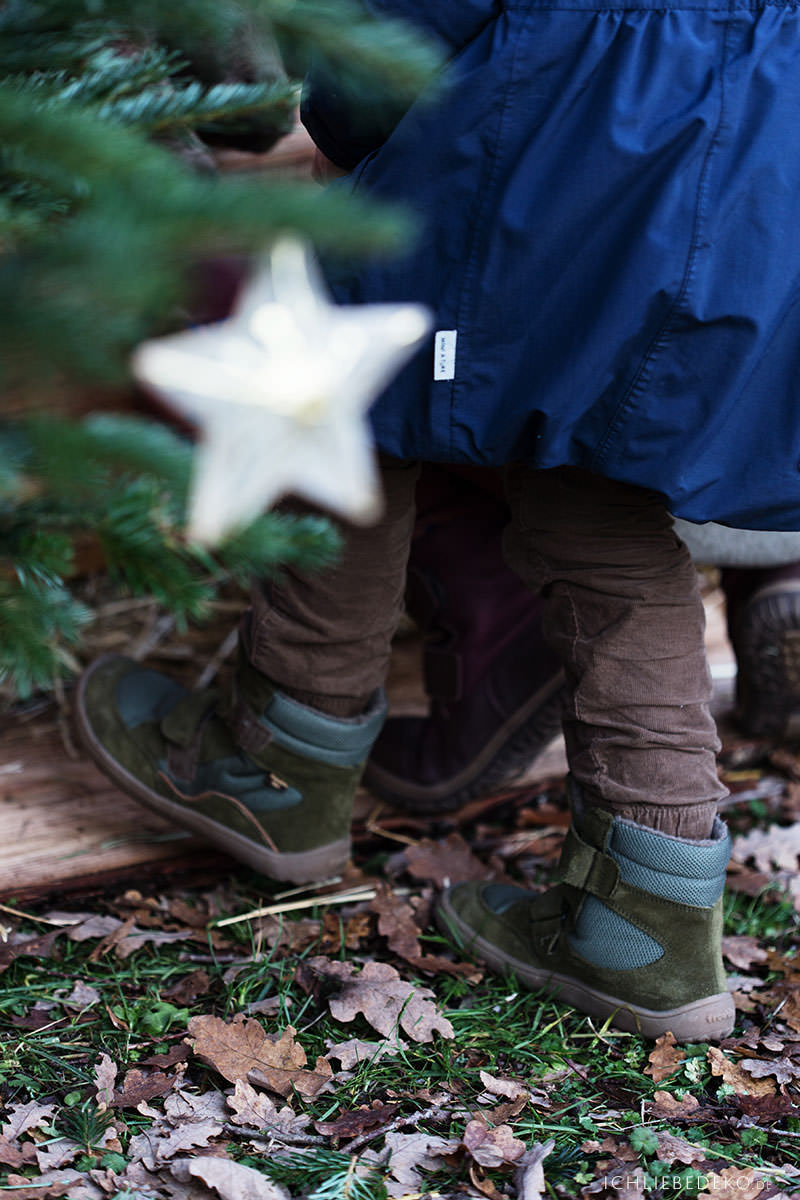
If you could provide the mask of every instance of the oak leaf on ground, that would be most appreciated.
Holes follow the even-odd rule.
[[[109,1106],[112,1101],[115,1088],[118,1068],[106,1052],[102,1052],[94,1071],[93,1081],[95,1088],[95,1094],[98,1104]]]
[[[174,1089],[181,1081],[181,1077],[175,1074],[169,1075],[157,1070],[147,1073],[138,1068],[132,1068],[125,1075],[122,1086],[113,1091],[112,1106],[120,1108],[137,1108],[140,1103],[165,1095]]]
[[[376,1062],[384,1057],[397,1055],[406,1045],[398,1038],[385,1039],[379,1042],[368,1042],[355,1037],[339,1043],[326,1042],[328,1059],[334,1058],[339,1060],[343,1071],[351,1071],[360,1064],[366,1062]]]
[[[554,1147],[554,1141],[550,1140],[543,1144],[536,1143],[527,1150],[518,1161],[515,1173],[514,1179],[518,1200],[537,1200],[544,1195],[546,1187],[543,1162]]]
[[[11,1140],[4,1135],[0,1135],[0,1163],[15,1169],[28,1165],[36,1161],[36,1148],[34,1143],[29,1141],[22,1143]]]
[[[479,1078],[485,1089],[485,1093],[478,1097],[478,1103],[484,1103],[491,1102],[493,1097],[502,1097],[514,1101],[527,1096],[527,1089],[521,1081],[516,1079],[503,1079],[496,1077],[481,1069],[479,1073]]]
[[[708,1153],[704,1147],[698,1146],[665,1131],[657,1131],[658,1146],[656,1152],[656,1156],[659,1161],[669,1164],[679,1162],[687,1165],[702,1162]]]
[[[12,1104],[7,1111],[7,1119],[0,1129],[0,1134],[9,1139],[18,1138],[24,1133],[50,1122],[53,1118],[55,1111],[55,1104],[43,1105],[34,1100],[26,1103]]]
[[[698,1194],[697,1200],[732,1200],[736,1197],[740,1200],[756,1200],[764,1188],[764,1179],[756,1175],[753,1168],[739,1168],[731,1165],[717,1173],[709,1173],[706,1177],[706,1189]]]
[[[484,1121],[476,1119],[469,1122],[466,1127],[462,1139],[462,1144],[474,1160],[484,1167],[493,1168],[515,1163],[522,1157],[526,1149],[525,1142],[514,1137],[511,1127],[507,1125],[501,1125],[490,1129]]]
[[[211,1015],[192,1017],[188,1024],[189,1041],[197,1058],[214,1069],[231,1082],[247,1078],[283,1096],[288,1096],[295,1089],[305,1096],[317,1095],[332,1079],[332,1069],[326,1059],[319,1058],[313,1071],[306,1070],[307,1058],[304,1050],[295,1040],[295,1029],[290,1025],[279,1035],[267,1035],[257,1020],[237,1014],[230,1023]]]
[[[743,863],[751,857],[760,871],[770,873],[774,867],[796,873],[798,869],[798,856],[800,856],[800,821],[788,826],[771,825],[766,829],[753,828],[746,834],[734,838],[732,845],[732,858]]]
[[[426,839],[404,851],[404,856],[409,873],[415,878],[432,882],[440,888],[459,882],[471,880],[485,880],[487,876],[486,864],[475,856],[468,845],[458,833],[450,833],[447,838],[437,841]]]
[[[221,1200],[289,1200],[289,1193],[256,1169],[226,1158],[202,1155],[175,1161],[171,1166],[171,1171],[179,1181],[188,1182],[192,1179],[199,1179],[208,1187],[217,1193]]]
[[[721,1077],[724,1083],[729,1084],[738,1095],[763,1096],[776,1092],[776,1086],[771,1078],[756,1079],[738,1063],[728,1059],[718,1047],[710,1046],[707,1055],[712,1075]]]
[[[459,1140],[423,1133],[406,1134],[397,1131],[386,1134],[384,1147],[389,1151],[388,1170],[390,1177],[385,1183],[390,1196],[404,1196],[422,1191],[423,1173],[441,1167],[445,1155],[454,1153],[459,1147]]]
[[[227,1104],[232,1113],[231,1123],[267,1132],[273,1131],[290,1136],[304,1131],[312,1119],[306,1114],[296,1114],[287,1104],[278,1109],[268,1094],[262,1091],[257,1091],[247,1080],[237,1079],[233,1092],[227,1096]]]
[[[54,929],[43,934],[32,936],[23,936],[12,934],[6,942],[0,942],[0,972],[4,971],[19,957],[27,956],[41,959],[50,957],[54,947],[55,940],[64,932],[60,929]]]
[[[722,951],[724,956],[732,965],[741,970],[747,970],[755,963],[764,963],[767,958],[767,951],[760,945],[756,937],[741,935],[730,935],[722,938]]]
[[[656,1039],[655,1046],[648,1057],[648,1065],[644,1070],[645,1074],[651,1076],[656,1083],[660,1082],[673,1074],[680,1069],[687,1053],[678,1045],[672,1032],[668,1031]]]
[[[357,1137],[369,1130],[377,1129],[391,1121],[397,1113],[398,1106],[394,1104],[384,1104],[376,1100],[371,1107],[365,1105],[353,1110],[341,1113],[332,1121],[315,1121],[315,1127],[320,1134],[336,1139]]]
[[[309,967],[317,973],[342,982],[341,990],[329,1000],[330,1013],[336,1021],[349,1022],[361,1013],[372,1026],[385,1037],[392,1037],[400,1026],[415,1042],[430,1042],[437,1032],[447,1039],[455,1037],[451,1023],[438,1012],[434,1002],[434,993],[429,989],[404,981],[390,964],[373,961],[367,962],[358,974],[353,962],[337,962],[318,957],[308,961]]]
[[[691,1094],[686,1095],[680,1100],[667,1091],[657,1090],[654,1094],[654,1098],[651,1110],[651,1116],[672,1119],[680,1119],[690,1116],[700,1107],[699,1102],[695,1096]]]
[[[779,1084],[787,1084],[800,1076],[800,1062],[784,1056],[769,1060],[752,1058],[742,1059],[739,1064],[751,1077],[757,1078],[774,1077]]]

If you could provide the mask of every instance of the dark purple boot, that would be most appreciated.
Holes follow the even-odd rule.
[[[502,559],[501,536],[509,516],[504,502],[457,477],[445,475],[433,503],[422,504],[410,557],[406,608],[427,635],[423,661],[426,691],[432,700],[429,717],[389,717],[368,761],[363,781],[372,791],[407,810],[428,814],[453,810],[528,767],[559,730],[564,680],[559,661],[543,640],[541,629],[542,600],[532,594]]]
[[[765,569],[730,569],[722,572],[722,585],[726,594],[728,630],[737,661],[737,717],[744,730],[751,735],[793,736],[800,732],[800,563],[793,563],[782,567]]]

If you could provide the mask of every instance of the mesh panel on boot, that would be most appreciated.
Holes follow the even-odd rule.
[[[619,866],[622,879],[633,886],[670,900],[698,907],[711,907],[723,892],[725,871],[730,852],[730,840],[725,824],[716,817],[711,839],[693,840],[680,838],[653,831],[622,819],[615,820],[608,850]]]
[[[583,904],[574,931],[569,937],[570,947],[591,964],[614,970],[634,969],[648,965],[658,960],[665,953],[660,943],[614,912],[593,896],[587,896]]]

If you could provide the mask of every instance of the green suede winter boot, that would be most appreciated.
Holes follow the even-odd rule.
[[[306,882],[324,879],[341,870],[350,854],[350,824],[353,800],[364,762],[383,722],[386,709],[384,694],[377,691],[365,715],[344,720],[328,716],[285,696],[243,660],[238,669],[233,696],[223,703],[216,689],[189,692],[173,680],[122,656],[105,656],[91,665],[79,682],[76,701],[77,729],[91,757],[123,790],[167,818],[192,829],[217,846],[273,879]]]
[[[727,990],[721,955],[722,895],[731,843],[724,822],[716,818],[710,839],[695,841],[667,835],[589,807],[580,821],[580,832],[574,820],[565,840],[560,865],[561,883],[540,896],[510,885],[469,883],[452,887],[441,900],[436,919],[441,929],[493,968],[514,976],[531,989],[543,989],[571,1005],[624,1029],[654,1038],[670,1030],[678,1041],[715,1040],[732,1032],[735,1005]]]

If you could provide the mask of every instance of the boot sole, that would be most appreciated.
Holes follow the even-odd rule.
[[[716,1041],[731,1034],[735,1019],[735,1005],[729,993],[716,994],[673,1009],[656,1011],[633,1004],[595,989],[571,977],[537,968],[502,951],[473,931],[459,916],[450,904],[446,894],[441,897],[435,912],[436,923],[442,933],[449,937],[458,936],[461,945],[499,973],[514,976],[532,990],[545,992],[589,1015],[610,1020],[615,1027],[653,1040],[670,1030],[678,1043],[693,1041]]]
[[[745,731],[754,736],[764,735],[790,737],[800,733],[800,582],[785,581],[761,588],[744,610],[741,626],[737,631],[739,680],[738,685],[738,718]]]
[[[233,830],[200,813],[196,813],[150,789],[112,758],[95,736],[85,712],[85,691],[92,674],[106,659],[101,658],[86,670],[78,682],[75,701],[75,722],[80,741],[97,766],[127,794],[161,816],[200,835],[207,841],[255,870],[277,881],[300,883],[319,882],[341,872],[349,860],[351,845],[349,837],[305,851],[281,852],[259,845]]]
[[[364,785],[379,796],[408,811],[429,815],[454,811],[478,796],[485,795],[494,787],[513,778],[514,774],[525,770],[561,730],[561,718],[566,688],[563,674],[559,673],[537,692],[502,725],[471,762],[459,772],[440,783],[429,785],[416,783],[393,773],[368,760],[363,779]]]

